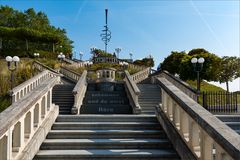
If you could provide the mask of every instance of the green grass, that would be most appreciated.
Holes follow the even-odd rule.
[[[207,81],[202,81],[201,84],[200,89],[201,87],[201,93],[202,91],[205,92],[226,92],[226,90],[222,89],[222,88],[211,84],[206,82]],[[194,88],[196,89],[197,87],[197,81],[193,81],[189,80],[187,81],[185,81],[189,84]],[[240,92],[238,92],[237,97],[237,101],[239,105],[240,103]],[[201,105],[202,103],[202,95],[201,94],[199,101]],[[226,100],[226,97],[224,96],[222,96],[223,100],[224,98],[225,97]]]
[[[202,92],[203,91],[205,92],[208,91],[226,91],[220,87],[216,86],[206,82],[207,81],[202,81],[201,84],[200,88]],[[185,81],[194,88],[197,89],[197,81],[187,80],[189,81]]]

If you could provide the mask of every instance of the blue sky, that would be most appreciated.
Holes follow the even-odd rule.
[[[101,0],[27,0],[0,0],[0,5],[8,5],[16,9],[23,11],[31,7],[38,11],[44,11],[48,16],[52,25],[57,26],[61,28],[65,28],[70,39],[74,40],[74,51],[76,51],[78,57],[81,50],[84,54],[83,59],[88,59],[90,56],[89,49],[92,45],[104,50],[104,44],[101,40],[100,35],[105,22],[104,8],[108,8],[109,12],[109,27],[112,33],[112,38],[109,44],[109,51],[113,52],[115,47],[121,47],[122,51],[120,57],[125,58],[129,58],[129,53],[133,52],[133,59],[142,58],[151,54],[154,58],[157,64],[162,61],[172,51],[188,51],[194,48],[204,48],[220,56],[231,55],[240,56],[239,41],[240,34],[239,30],[239,9],[240,1],[218,1],[214,0],[210,1],[187,1],[137,0],[109,0],[107,1]]]

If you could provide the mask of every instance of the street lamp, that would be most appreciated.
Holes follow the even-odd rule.
[[[40,55],[39,53],[34,53],[34,57],[38,58]]]
[[[11,80],[10,78],[11,86],[11,91],[13,88],[14,76],[13,72],[17,69],[17,64],[20,60],[18,56],[10,57],[12,56],[7,56],[6,59],[8,68],[11,73]]]
[[[196,59],[198,58],[193,58],[192,57],[191,62],[193,65],[195,73],[196,71],[197,73],[197,93],[199,97],[200,93],[200,73],[203,67],[203,64],[205,60],[203,59],[205,58],[200,57],[202,58],[200,58]],[[197,102],[199,100],[198,96],[197,98]]]
[[[133,55],[130,51],[129,56],[130,54],[130,58],[132,61],[132,57]]]
[[[80,61],[82,61],[83,52],[81,52],[79,53],[80,57]]]
[[[65,56],[62,52],[58,55],[58,59],[60,60],[61,64],[62,67],[62,61],[64,60]]]
[[[117,54],[117,58],[119,59],[119,53],[120,53],[122,49],[118,47],[118,48],[115,49],[115,50]]]

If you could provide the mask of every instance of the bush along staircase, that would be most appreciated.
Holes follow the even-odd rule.
[[[144,114],[154,114],[155,116],[155,108],[161,101],[161,97],[160,92],[161,94],[160,88],[159,86],[155,84],[151,84],[150,82],[150,78],[147,78],[147,79],[137,84],[138,88],[140,89],[141,93],[139,97],[139,104],[142,110],[141,113]]]
[[[62,76],[61,81],[63,83],[54,86],[53,90],[52,101],[57,105],[59,105],[59,114],[71,114],[71,109],[73,105],[74,101],[74,97],[72,92],[75,85],[75,83],[63,77]]]
[[[66,159],[71,160],[75,159],[82,160],[94,160],[98,159],[105,160],[118,160],[122,159],[137,160],[145,160],[149,159],[154,160],[171,160],[180,159],[161,127],[155,116],[151,115],[98,115],[59,115],[51,130],[48,134],[46,139],[42,144],[40,150],[35,156],[34,160],[64,160]]]
[[[84,100],[83,99],[83,104],[81,107],[80,113],[83,114],[128,114],[132,113],[132,110],[130,104],[129,106],[129,101],[125,92],[124,84],[120,83],[102,82],[100,83],[89,83],[87,89]]]

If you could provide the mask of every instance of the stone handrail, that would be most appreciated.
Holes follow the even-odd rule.
[[[131,63],[129,63],[128,61],[128,67],[134,69],[143,70],[148,67],[145,66],[138,65]]]
[[[61,67],[60,70],[61,75],[62,74],[67,78],[75,82],[78,82],[79,78],[80,80],[81,74],[78,73],[64,67]]]
[[[172,83],[178,88],[190,97],[196,101],[197,101],[197,91],[188,84],[187,83],[183,81],[179,78],[173,75],[166,71],[158,71],[155,73],[153,73],[157,75],[156,76],[164,77],[165,78]]]
[[[87,71],[85,69],[81,76],[73,90],[74,100],[74,104],[72,108],[72,114],[79,114],[81,105],[82,105],[82,103],[87,87],[87,78],[86,80],[87,75]]]
[[[48,66],[45,65],[40,62],[35,60],[33,63],[34,68],[38,69],[40,71],[48,70],[54,73],[59,74],[56,70],[53,69]]]
[[[133,109],[133,111],[135,114],[139,114],[141,113],[141,109],[138,101],[138,96],[140,95],[140,91],[136,84],[133,80],[128,71],[125,70],[125,76],[124,80],[126,87],[128,96],[130,100],[130,103]]]
[[[197,158],[195,159],[204,160],[208,160],[213,159],[214,156],[216,160],[235,160],[240,159],[240,136],[234,131],[213,115],[202,107],[190,97],[184,93],[165,78],[163,77],[156,78],[157,83],[161,86],[162,94],[162,105],[159,107],[157,107],[157,115],[166,115],[167,119],[172,125],[181,137],[187,146]]]
[[[15,159],[28,160],[32,159],[37,152],[41,144],[44,140],[51,127],[55,120],[58,114],[58,106],[55,106],[52,102],[52,89],[55,84],[59,83],[60,79],[59,77],[51,77],[48,81],[44,81],[43,83],[38,86],[38,89],[32,91],[32,93],[27,95],[20,100],[16,103],[14,103],[5,110],[0,113],[0,160],[10,160]]]
[[[55,76],[54,74],[46,70],[40,73],[28,80],[17,86],[11,90],[12,102],[12,103],[16,102],[22,98],[38,86],[44,81],[47,79],[51,78],[51,77]]]
[[[70,64],[76,63],[76,62],[68,58],[65,58],[62,60]]]
[[[150,67],[149,67],[147,68],[146,68],[132,75],[131,76],[134,82],[137,83],[141,82],[142,81],[148,77],[150,73]]]

